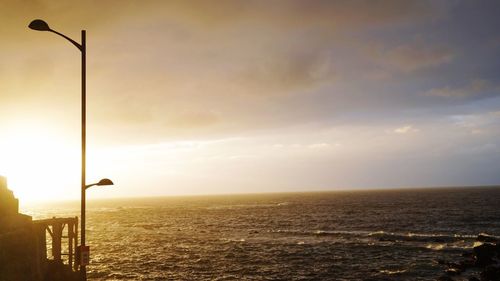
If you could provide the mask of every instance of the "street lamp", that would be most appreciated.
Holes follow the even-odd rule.
[[[105,179],[101,179],[99,182],[87,185],[84,187],[87,189],[93,186],[105,186],[114,185],[114,184],[110,179],[104,178]]]
[[[48,24],[44,21],[39,19],[35,19],[27,26],[31,29],[39,31],[48,31],[56,34],[66,39],[78,48],[81,52],[81,164],[81,238],[81,245],[80,250],[85,249],[85,238],[86,206],[86,189],[95,185],[112,185],[113,183],[108,179],[102,179],[99,183],[88,185],[86,185],[86,30],[81,30],[81,44],[80,44],[68,37],[50,28]],[[86,262],[81,262],[80,269],[82,277],[82,280],[86,280]]]

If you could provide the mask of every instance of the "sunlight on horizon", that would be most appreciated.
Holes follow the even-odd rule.
[[[0,173],[8,179],[10,189],[13,190],[17,197],[27,201],[54,199],[71,198],[73,192],[65,188],[73,183],[78,183],[78,151],[73,149],[63,134],[59,131],[36,122],[20,122],[6,130],[6,137],[0,138],[0,155],[2,155],[2,160],[0,163]]]
[[[201,194],[239,193],[431,186],[495,185],[499,182],[500,145],[499,84],[495,58],[500,49],[496,26],[459,12],[470,10],[465,3],[394,5],[391,1],[364,8],[370,1],[345,5],[335,1],[306,4],[295,1],[284,3],[245,3],[243,11],[238,1],[209,5],[180,1],[117,5],[114,0],[98,5],[76,1],[70,5],[52,1],[41,1],[33,10],[30,3],[15,1],[5,4],[3,29],[2,60],[5,66],[0,68],[0,174],[8,178],[9,186],[21,201],[80,198],[81,128],[81,58],[78,50],[54,34],[34,31],[27,27],[32,19],[43,19],[55,30],[79,42],[81,29],[87,30],[87,185],[107,177],[116,184],[108,188],[93,188],[88,194],[89,199],[98,198]],[[485,6],[481,8],[494,23],[496,14]]]

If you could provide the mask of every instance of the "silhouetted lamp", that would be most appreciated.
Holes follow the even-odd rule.
[[[81,176],[81,244],[80,248],[83,249],[86,247],[86,235],[85,231],[86,227],[86,189],[95,185],[112,185],[113,183],[108,179],[104,179],[97,183],[96,184],[86,185],[86,31],[81,29],[81,44],[63,34],[51,29],[47,23],[40,19],[35,19],[27,26],[31,29],[38,31],[48,31],[56,34],[66,39],[79,49],[81,53],[81,125],[82,123],[81,132],[82,147],[81,151],[82,155]],[[82,276],[81,280],[87,280],[86,275],[87,275],[86,268],[87,262],[82,262],[80,265],[80,269]]]
[[[114,183],[109,179],[106,178],[102,179],[97,183],[86,185],[86,189],[90,188],[88,187],[97,186],[107,186],[114,185]]]
[[[43,31],[49,31],[51,30],[49,26],[45,21],[39,19],[35,19],[37,20],[33,20],[29,25],[29,29],[30,28],[34,30]]]
[[[79,49],[83,53],[83,57],[85,57],[85,32],[86,31],[82,30],[82,44],[77,43],[77,42],[63,34],[51,29],[48,24],[44,21],[40,19],[35,19],[27,26],[31,29],[38,31],[48,31],[56,34],[68,40],[69,41]]]

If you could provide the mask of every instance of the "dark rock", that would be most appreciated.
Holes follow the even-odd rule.
[[[467,269],[475,266],[475,260],[473,258],[469,258],[471,259],[462,260],[460,263],[464,270],[464,271],[467,270]]]
[[[452,262],[448,263],[448,269],[445,271],[449,274],[451,274],[456,275],[461,273],[461,272],[465,271],[466,267],[466,265],[461,262],[459,263],[450,263]]]
[[[500,242],[500,241],[497,237],[486,234],[479,234],[476,239],[477,241],[481,242],[496,243]]]
[[[476,258],[475,266],[482,267],[489,265],[493,263],[493,258],[496,256],[497,252],[496,245],[488,243],[487,243],[482,244],[482,245],[474,247],[473,251]]]
[[[482,281],[500,281],[500,266],[488,266],[482,271],[480,275]]]
[[[439,281],[454,281],[454,279],[449,276],[445,275],[441,276],[436,280]]]
[[[437,260],[437,264],[445,265],[447,266],[446,275],[441,276],[438,280],[445,280],[443,281],[453,280],[453,276],[461,275],[463,272],[465,276],[455,278],[459,278],[464,281],[463,277],[470,281],[500,281],[500,241],[498,237],[492,236],[485,234],[480,234],[476,239],[483,243],[478,246],[474,247],[472,251],[466,251],[461,254],[462,258],[459,262],[447,262],[443,260]],[[467,273],[471,268],[473,270]]]
[[[463,260],[459,262],[457,267],[455,267],[461,270],[462,273],[464,271],[469,267],[473,265],[473,263],[474,262],[470,261]]]
[[[446,270],[444,271],[449,275],[458,275],[462,272],[459,269],[455,268],[449,268]]]
[[[461,255],[462,257],[466,257],[469,258],[474,256],[475,255],[471,252],[467,251],[463,252]]]

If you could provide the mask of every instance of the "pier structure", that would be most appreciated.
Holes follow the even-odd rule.
[[[78,217],[60,218],[52,217],[54,218],[33,221],[36,228],[40,243],[39,244],[40,250],[45,253],[45,259],[51,260],[55,263],[63,264],[72,270],[78,270],[78,264],[76,258],[76,250],[78,243]],[[47,255],[47,238],[50,238],[51,244],[50,251],[51,255],[50,259]]]

